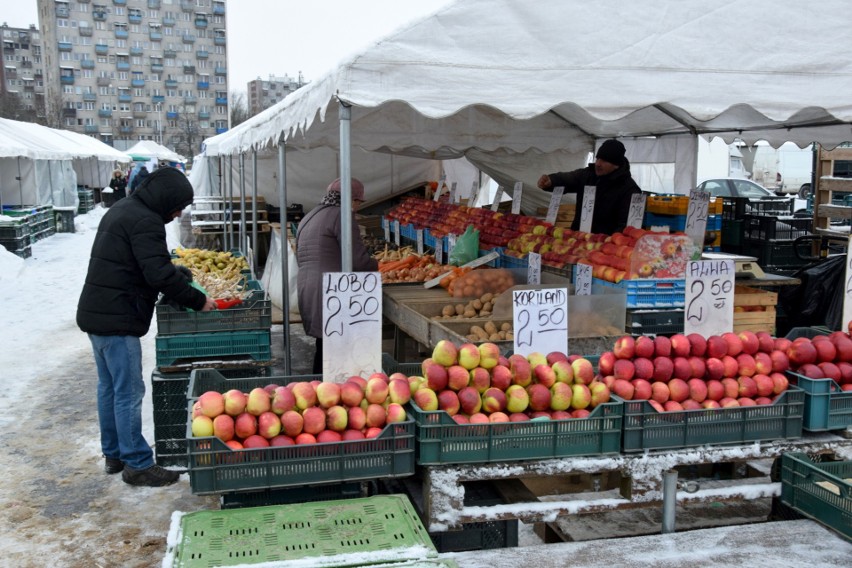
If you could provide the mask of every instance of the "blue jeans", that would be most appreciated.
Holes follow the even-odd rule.
[[[145,469],[153,465],[153,452],[143,436],[141,411],[145,388],[142,373],[141,340],[136,336],[102,336],[89,334],[93,349],[98,375],[97,399],[102,451],[105,457],[119,459],[127,466],[135,470]]]

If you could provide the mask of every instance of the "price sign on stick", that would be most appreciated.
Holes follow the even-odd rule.
[[[439,199],[443,191],[445,184],[446,176],[442,175],[438,182],[438,186],[435,192],[434,197],[435,202],[439,201]]]
[[[475,206],[477,199],[479,195],[479,191],[478,182],[474,181],[471,186],[470,195],[468,199],[468,206],[471,207]]]
[[[498,186],[494,199],[491,205],[491,211],[497,211],[499,207],[504,191],[502,186]]]
[[[548,289],[513,290],[514,353],[526,356],[532,352],[549,353],[553,351],[565,351],[568,339],[568,294],[566,288],[550,288]]]
[[[585,186],[583,198],[581,205],[580,216],[580,231],[588,233],[592,233],[592,222],[595,205],[596,191],[596,186]]]
[[[546,218],[546,222],[553,224],[555,224],[557,217],[560,204],[564,190],[564,186],[559,186],[554,188],[551,198]]]
[[[460,199],[457,190],[457,182],[452,182],[450,188],[450,202],[454,204],[459,203]]]
[[[383,219],[382,224],[383,224],[384,236],[385,242],[389,242],[391,241],[390,234],[390,223],[387,219]]]
[[[848,331],[852,322],[852,236],[850,236],[847,246],[847,252],[846,267],[844,279],[845,286],[844,291],[843,316],[840,328],[841,331]]]
[[[511,214],[520,214],[521,200],[522,199],[523,183],[519,181],[514,184],[512,200]]]
[[[627,222],[627,226],[638,228],[641,228],[643,224],[646,201],[646,196],[642,193],[631,195],[631,202]]]
[[[424,251],[424,236],[423,229],[416,229],[416,248],[418,255],[422,255]]]
[[[456,243],[456,235],[451,233],[447,235],[447,252],[448,260],[454,248]]]
[[[374,372],[381,371],[382,288],[380,274],[376,272],[353,272],[349,273],[324,273],[322,282],[323,302],[323,338],[323,381],[342,382],[348,377],[354,375],[368,376]]]
[[[435,256],[437,264],[443,264],[443,238],[436,238],[435,252]]]
[[[691,191],[688,207],[685,228],[684,232],[691,238],[700,251],[704,249],[704,243],[709,205],[710,194],[706,192],[695,191]]]
[[[400,246],[400,241],[401,235],[400,224],[399,220],[395,220],[394,223],[394,243],[398,246]]]
[[[592,266],[588,264],[576,264],[574,268],[574,273],[575,295],[591,295],[592,291]]]
[[[684,325],[684,334],[697,333],[706,337],[733,331],[735,266],[733,260],[717,260],[689,261],[687,265],[686,278]]]
[[[528,265],[527,284],[539,285],[541,278],[541,255],[538,253],[530,252],[528,255]]]

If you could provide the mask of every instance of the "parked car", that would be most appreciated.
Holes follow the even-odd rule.
[[[808,216],[812,213],[806,200],[797,198],[790,194],[780,196],[773,192],[750,180],[738,178],[716,178],[703,181],[695,188],[699,191],[710,193],[711,197],[734,197],[765,200],[783,201],[792,200],[794,214],[798,216]]]

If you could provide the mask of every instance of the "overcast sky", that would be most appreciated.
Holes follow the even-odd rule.
[[[229,87],[231,91],[245,91],[247,82],[257,78],[268,79],[269,75],[297,77],[301,70],[305,80],[310,81],[318,78],[348,56],[398,28],[402,24],[432,13],[454,0],[227,0],[227,8]],[[27,27],[31,24],[38,24],[36,0],[3,1],[0,20],[12,27]]]

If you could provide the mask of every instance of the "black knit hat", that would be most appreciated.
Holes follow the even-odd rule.
[[[601,145],[596,154],[596,158],[603,160],[612,164],[620,166],[624,164],[626,150],[623,144],[619,141],[615,139],[608,139]]]

